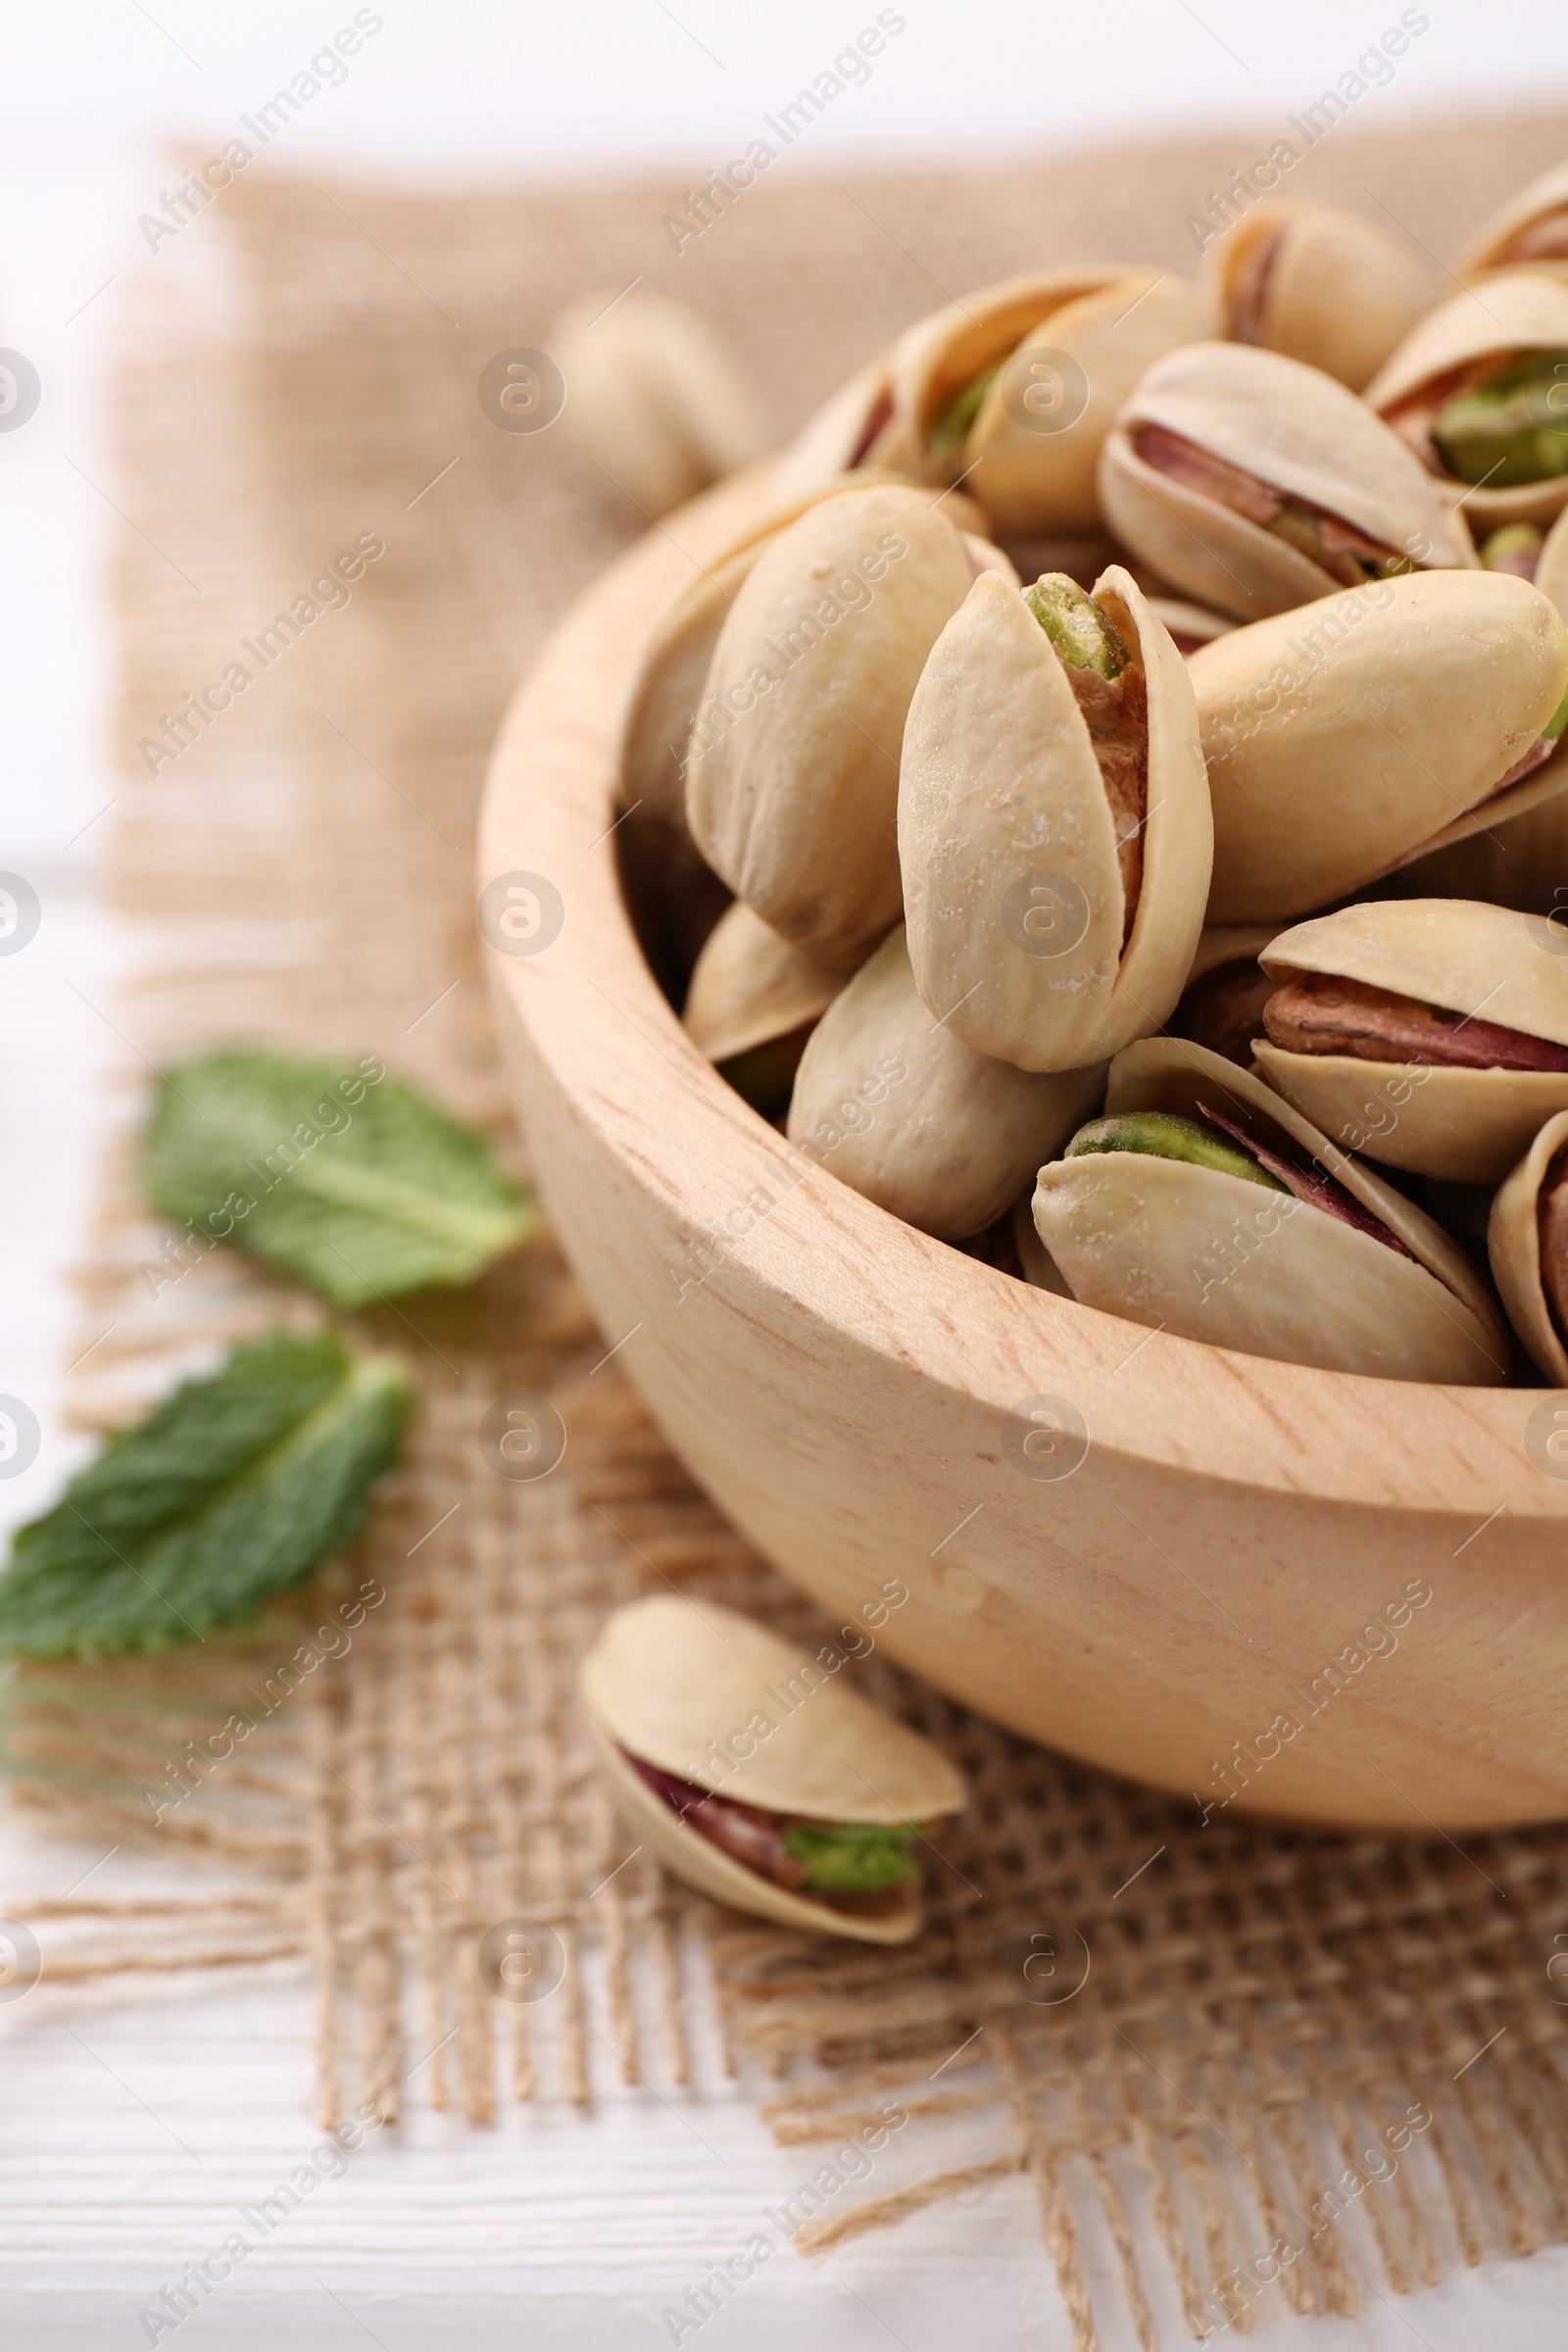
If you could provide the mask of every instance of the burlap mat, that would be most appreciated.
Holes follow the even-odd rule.
[[[503,2096],[587,2097],[596,2036],[633,2081],[684,2082],[686,1973],[707,1958],[730,2053],[784,2141],[833,2143],[890,2097],[907,2109],[900,2187],[802,2194],[806,2250],[1014,2172],[1029,2177],[1082,2347],[1132,2330],[1150,2348],[1173,2280],[1195,2335],[1281,2308],[1344,2312],[1465,2263],[1568,2237],[1564,2017],[1548,1963],[1568,1930],[1564,1837],[1556,1831],[1452,1842],[1316,1838],[1210,1820],[1022,1746],[870,1660],[862,1684],[951,1745],[975,1799],[933,1875],[931,1932],[902,1954],[819,1944],[696,1906],[626,1843],[592,1775],[572,1704],[573,1664],[610,1605],[674,1582],[808,1633],[812,1615],[716,1518],[662,1447],[546,1241],[458,1298],[423,1298],[361,1320],[415,1362],[425,1399],[409,1457],[352,1558],[242,1639],[132,1667],[25,1673],[13,1689],[9,1739],[23,1792],[60,1824],[213,1858],[212,1893],[33,1906],[57,1984],[309,1956],[316,1985],[320,2116],[416,2097],[485,2121]],[[1265,136],[975,177],[761,186],[677,259],[660,224],[680,194],[664,186],[435,198],[246,174],[143,270],[115,379],[118,606],[124,649],[113,895],[148,942],[144,970],[104,1015],[122,1042],[123,1135],[107,1166],[71,1392],[81,1423],[108,1426],[242,1333],[315,1308],[220,1251],[181,1272],[135,1200],[127,1148],[153,1064],[230,1037],[378,1053],[514,1149],[491,1043],[474,935],[472,839],[485,755],[506,701],[553,619],[640,521],[561,436],[499,433],[479,412],[475,380],[495,351],[543,343],[564,300],[642,281],[696,302],[730,338],[781,434],[880,340],[950,289],[1084,253],[1192,267],[1184,220]],[[1298,168],[1292,189],[1395,213],[1436,251],[1566,142],[1539,121],[1376,139],[1337,130]],[[384,540],[345,609],[325,612],[155,778],[138,749],[362,533]],[[551,1393],[571,1434],[563,1468],[533,1487],[494,1477],[475,1443],[484,1405],[517,1389]],[[558,1993],[534,2005],[492,1999],[475,1962],[483,1930],[516,1916],[554,1929],[566,1958]],[[199,1740],[236,1705],[257,1728],[220,1762]]]

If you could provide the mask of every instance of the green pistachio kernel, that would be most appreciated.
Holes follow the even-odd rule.
[[[981,370],[966,383],[958,387],[936,412],[928,436],[930,450],[938,457],[947,457],[965,440],[992,383],[1000,372],[1003,363],[999,361]]]
[[[1556,477],[1568,471],[1568,352],[1548,351],[1525,353],[1505,362],[1494,374],[1453,397],[1440,413],[1433,427],[1433,439],[1451,474],[1464,481],[1501,488]]]
[[[797,1823],[783,1834],[786,1851],[806,1868],[805,1886],[823,1891],[869,1892],[916,1881],[919,1872],[911,1848],[919,1832],[911,1826]]]
[[[1208,1123],[1171,1113],[1148,1111],[1113,1115],[1095,1120],[1080,1129],[1067,1145],[1064,1156],[1124,1151],[1175,1159],[1235,1176],[1269,1189],[1289,1193],[1289,1187]]]
[[[1066,574],[1057,572],[1042,574],[1034,585],[1024,590],[1024,601],[1064,662],[1076,667],[1090,666],[1109,680],[1128,666],[1130,657],[1127,646],[1106,613]]]

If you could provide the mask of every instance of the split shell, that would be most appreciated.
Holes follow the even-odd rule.
[[[887,939],[830,1006],[811,1034],[798,1072],[786,1129],[790,1140],[853,1189],[918,1229],[954,1242],[982,1231],[1002,1215],[1039,1167],[1095,1107],[1103,1090],[1103,1066],[1057,1073],[1031,1073],[974,1051],[931,1015],[917,995],[902,927]]]
[[[1184,662],[1128,572],[1112,565],[1093,589],[1142,668],[1148,702],[1148,794],[1142,889],[1124,949],[1125,900],[1118,864],[1116,829],[1098,760],[1062,662],[1020,594],[983,576],[934,646],[908,710],[899,795],[899,841],[911,963],[929,1012],[974,1050],[1035,1071],[1082,1069],[1162,1023],[1179,998],[1201,928],[1213,839],[1192,684]],[[1058,954],[1037,954],[1025,924],[1044,905],[1058,912],[1068,946]]]
[[[691,731],[722,626],[737,593],[767,545],[810,508],[839,493],[878,488],[901,478],[870,469],[847,475],[831,474],[808,487],[787,493],[775,486],[776,495],[700,560],[698,576],[675,594],[648,629],[615,716],[612,752],[620,808],[637,808],[686,832],[684,769]],[[945,514],[965,534],[980,530],[985,522],[977,508],[960,491],[943,500]],[[936,492],[921,493],[934,504]]]
[[[1152,366],[1124,406],[1100,457],[1098,490],[1106,521],[1119,539],[1165,578],[1200,601],[1251,622],[1338,592],[1345,583],[1279,534],[1148,464],[1134,445],[1134,429],[1145,424],[1160,427],[1291,498],[1324,510],[1422,568],[1474,567],[1478,561],[1463,518],[1406,444],[1358,398],[1331,376],[1273,351],[1233,343],[1207,341],[1172,353]]]
[[[1511,249],[1538,224],[1544,224],[1550,215],[1562,216],[1560,256],[1568,256],[1568,162],[1549,167],[1494,213],[1462,249],[1455,264],[1458,274],[1466,277],[1494,270],[1525,266],[1545,257],[1527,257]]]
[[[1331,206],[1278,201],[1259,205],[1235,223],[1205,257],[1204,284],[1224,319],[1223,332],[1235,337],[1232,305],[1238,282],[1262,241],[1275,237],[1255,332],[1239,337],[1323,370],[1358,394],[1431,304],[1434,279],[1429,266],[1377,221]]]
[[[859,466],[913,479],[922,478],[912,440],[894,418],[892,393],[892,353],[886,352],[858,371],[827,400],[784,453],[775,481],[775,493],[782,498],[808,494]]]
[[[844,986],[850,975],[813,964],[800,950],[774,932],[739,899],[728,907],[709,937],[694,967],[683,1013],[684,1026],[708,1060],[717,1064],[788,1035],[819,1018]]]
[[[1568,687],[1568,629],[1548,599],[1519,577],[1493,571],[1417,572],[1347,590],[1313,607],[1240,628],[1188,658],[1187,669],[1197,694],[1214,820],[1214,860],[1209,921],[1255,922],[1297,916],[1354,893],[1408,859],[1520,812],[1559,787],[1544,766],[1498,794],[1499,779],[1537,743]]]
[[[881,486],[824,499],[771,542],[735,597],[718,638],[687,766],[685,807],[692,834],[708,862],[770,926],[821,963],[854,966],[899,919],[904,907],[897,843],[898,751],[907,708],[931,646],[974,584],[974,567],[962,537],[922,489]],[[834,591],[849,582],[858,593],[845,604]]]
[[[1494,1198],[1488,1228],[1488,1249],[1494,1279],[1515,1332],[1536,1365],[1555,1387],[1568,1388],[1568,1348],[1546,1297],[1543,1277],[1538,1210],[1540,1193],[1552,1159],[1568,1143],[1568,1112],[1565,1108],[1544,1123]]]
[[[886,1944],[909,1940],[922,1924],[919,1888],[906,1886],[889,1910],[861,1915],[773,1885],[685,1824],[625,1761],[627,1752],[699,1787],[766,1810],[833,1823],[928,1824],[954,1815],[967,1802],[962,1777],[940,1749],[836,1679],[834,1674],[751,1619],[717,1602],[659,1594],[612,1614],[581,1667],[580,1686],[596,1749],[629,1826],[675,1875],[712,1898],[794,1927]],[[729,1768],[711,1753],[715,1744],[732,1752],[748,1737],[753,1750]],[[758,1717],[772,1727],[757,1737]]]
[[[1455,900],[1388,900],[1350,906],[1286,930],[1259,957],[1266,971],[1282,982],[1310,972],[1338,975],[1568,1047],[1568,931],[1557,948],[1544,919],[1495,906]],[[1451,1181],[1495,1185],[1506,1175],[1545,1120],[1568,1108],[1568,1074],[1415,1063],[1291,1052],[1259,1037],[1253,1051],[1260,1070],[1273,1087],[1339,1143],[1405,1170]]]
[[[1507,1338],[1479,1273],[1444,1230],[1386,1182],[1340,1150],[1256,1076],[1187,1041],[1159,1038],[1131,1045],[1111,1063],[1106,1113],[1152,1110],[1202,1118],[1204,1106],[1263,1141],[1272,1129],[1312,1156],[1404,1244],[1410,1258],[1321,1210],[1222,1171],[1131,1152],[1087,1153],[1041,1168],[1034,1204],[1036,1226],[1081,1304],[1245,1353],[1371,1377],[1497,1386],[1507,1374]]]
[[[556,323],[549,347],[569,388],[563,421],[567,434],[645,516],[657,520],[709,485],[759,458],[765,446],[755,402],[726,344],[689,305],[644,291],[618,302],[601,292],[573,303]]]
[[[1446,301],[1420,320],[1365,390],[1366,404],[1391,421],[1429,387],[1484,359],[1533,351],[1568,351],[1568,264],[1543,262],[1528,270],[1502,271]],[[1463,495],[1472,529],[1480,540],[1501,523],[1520,521],[1546,522],[1568,507],[1568,473],[1507,487],[1472,486],[1447,473],[1435,448],[1428,463],[1437,482],[1452,496]]]

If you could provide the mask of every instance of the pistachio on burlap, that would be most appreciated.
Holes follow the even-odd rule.
[[[1507,1340],[1483,1281],[1455,1243],[1399,1193],[1333,1144],[1256,1076],[1187,1041],[1159,1038],[1129,1046],[1112,1063],[1104,1117],[1077,1135],[1062,1157],[1040,1170],[1033,1211],[1042,1238],[1081,1304],[1253,1355],[1384,1378],[1494,1385],[1507,1376]]]
[[[644,291],[617,301],[597,293],[572,304],[556,324],[549,346],[568,388],[562,423],[570,438],[646,517],[657,520],[706,487],[759,457],[765,444],[755,403],[726,345],[700,315],[686,304]]]
[[[1466,511],[1479,537],[1504,521],[1546,521],[1568,506],[1568,262],[1543,262],[1531,269],[1506,270],[1442,304],[1416,325],[1366,389],[1366,401],[1406,441],[1443,489],[1466,499]]]
[[[930,1015],[916,990],[902,927],[890,935],[825,1012],[812,1033],[799,1069],[787,1126],[789,1138],[849,1186],[909,1223],[944,1240],[959,1240],[982,1230],[1001,1216],[1041,1163],[1101,1096],[1103,1066],[1039,1075],[976,1052]]]
[[[1553,753],[1568,692],[1568,628],[1548,599],[1521,578],[1477,569],[1415,573],[1346,591],[1330,600],[1237,630],[1191,655],[1186,667],[1196,689],[1213,808],[1214,853],[1210,922],[1258,922],[1301,914],[1351,894],[1414,857],[1521,811],[1558,789],[1562,779]]]
[[[1266,1006],[1254,1055],[1266,1081],[1340,1143],[1420,1175],[1472,1183],[1500,1182],[1545,1120],[1568,1107],[1568,938],[1535,916],[1486,904],[1433,899],[1382,901],[1349,906],[1285,931],[1264,949],[1259,960],[1277,986]]]
[[[1552,1385],[1568,1389],[1568,1112],[1567,1108],[1546,1120],[1494,1195],[1488,1229],[1488,1249],[1494,1279],[1513,1327],[1536,1365]]]
[[[1236,221],[1204,258],[1204,284],[1221,319],[1220,332],[1233,341],[1260,346],[1319,368],[1358,393],[1432,302],[1434,272],[1410,245],[1371,219],[1328,206],[1280,200],[1259,205]]]
[[[882,1944],[906,1942],[922,1926],[920,1847],[928,1834],[966,1804],[962,1775],[933,1743],[850,1689],[841,1676],[848,1656],[835,1642],[807,1655],[756,1622],[706,1595],[700,1608],[677,1594],[660,1594],[634,1602],[611,1615],[579,1670],[585,1716],[596,1755],[629,1830],[678,1878],[715,1899],[790,1927]],[[888,1603],[877,1596],[863,1612],[872,1625],[884,1621]]]
[[[1201,601],[1251,622],[1350,586],[1413,568],[1474,565],[1476,557],[1462,517],[1398,436],[1336,378],[1276,352],[1210,341],[1171,353],[1154,364],[1127,400],[1101,453],[1098,477],[1103,515],[1120,540],[1167,580]]]
[[[974,1050],[1036,1071],[1080,1069],[1160,1024],[1178,999],[1200,929],[1210,862],[1210,820],[1193,692],[1183,661],[1127,571],[1114,565],[1098,579],[1092,599],[1063,574],[1047,575],[1022,595],[993,576],[980,579],[933,648],[908,711],[899,799],[899,838],[911,964],[928,1010]]]
[[[929,650],[988,561],[1011,569],[995,550],[974,554],[926,490],[881,486],[828,497],[768,545],[735,597],[719,635],[691,743],[686,783],[688,823],[701,852],[720,877],[778,932],[822,963],[854,966],[903,911],[897,841],[899,748],[908,704]]]
[[[1568,261],[1568,163],[1549,167],[1492,215],[1462,249],[1456,265],[1459,274],[1469,276],[1485,271],[1548,261]]]
[[[885,486],[898,477],[870,469],[849,475],[832,475],[795,493],[780,491],[718,545],[705,552],[694,578],[678,590],[648,629],[624,690],[614,723],[612,756],[620,808],[636,808],[685,832],[685,768],[689,743],[718,638],[735,597],[766,546],[801,515],[829,497]],[[941,501],[946,517],[967,537],[985,526],[980,511],[961,493],[920,492],[929,503]]]
[[[765,1118],[778,1119],[787,1109],[797,1068],[811,1028],[844,986],[849,974],[820,967],[772,930],[739,899],[728,907],[706,942],[693,970],[682,1017],[691,1039],[735,1089]]]

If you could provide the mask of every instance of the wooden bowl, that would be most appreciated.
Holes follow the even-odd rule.
[[[792,1150],[701,1058],[651,974],[621,894],[611,739],[617,700],[645,626],[706,550],[763,493],[754,475],[701,499],[625,555],[565,619],[509,711],[487,780],[479,879],[541,874],[560,896],[564,924],[542,953],[486,952],[518,1109],[552,1217],[615,1355],[691,1473],[752,1542],[839,1622],[901,1591],[874,1639],[940,1689],[1030,1738],[1212,1806],[1337,1824],[1460,1830],[1568,1813],[1568,1393],[1400,1385],[1260,1360],[1152,1332],[1033,1289],[902,1224]]]

